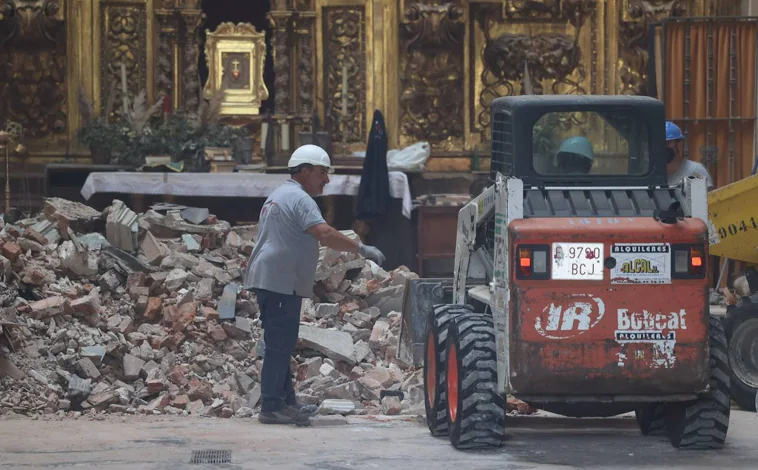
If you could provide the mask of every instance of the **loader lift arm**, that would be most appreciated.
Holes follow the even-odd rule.
[[[484,225],[495,213],[496,199],[496,185],[490,185],[480,195],[474,198],[459,211],[456,238],[456,246],[454,266],[453,303],[458,304],[465,304],[466,288],[471,255],[481,243],[482,233],[481,229]]]

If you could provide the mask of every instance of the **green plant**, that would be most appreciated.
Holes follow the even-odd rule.
[[[115,98],[115,88],[112,86],[103,116],[95,116],[94,109],[81,91],[80,103],[84,124],[78,131],[80,142],[90,148],[94,154],[100,150],[106,149],[110,162],[138,166],[144,164],[146,156],[157,155],[170,155],[173,161],[184,161],[187,169],[191,171],[201,171],[208,168],[204,158],[205,147],[231,147],[234,140],[242,136],[242,132],[234,127],[224,125],[219,122],[221,104],[223,100],[223,92],[218,92],[207,101],[202,101],[198,109],[188,112],[178,112],[164,116],[159,115],[162,97],[149,106],[144,89],[132,100],[125,118],[119,123],[113,123],[109,121]]]
[[[125,147],[120,128],[117,124],[111,123],[109,119],[115,98],[115,84],[112,84],[106,99],[105,111],[102,116],[97,116],[92,103],[88,100],[81,86],[79,93],[79,108],[84,123],[77,132],[80,143],[90,148],[96,163],[110,163],[110,158],[123,152]],[[104,158],[106,161],[98,162],[98,158]]]
[[[185,166],[192,170],[198,171],[207,170],[208,165],[204,158],[204,150],[208,147],[231,147],[234,141],[243,136],[243,131],[228,125],[224,125],[219,122],[221,106],[224,96],[224,91],[216,91],[208,101],[202,100],[197,110],[186,115],[186,120],[191,130],[184,144],[181,160],[185,161]]]

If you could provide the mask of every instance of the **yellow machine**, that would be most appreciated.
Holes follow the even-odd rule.
[[[708,198],[709,217],[712,224],[710,247],[710,254],[733,260],[758,264],[758,205],[758,175],[754,175],[710,192]]]
[[[710,254],[723,257],[729,260],[758,264],[758,182],[758,175],[754,175],[713,191],[708,196],[710,226]],[[735,282],[739,296],[736,304],[728,307],[726,316],[723,321],[729,345],[729,359],[731,371],[731,398],[745,410],[756,411],[756,402],[758,398],[758,271],[751,267],[745,272],[744,276]]]

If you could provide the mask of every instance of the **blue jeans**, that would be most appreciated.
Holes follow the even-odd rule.
[[[262,412],[271,412],[281,410],[286,405],[294,405],[296,402],[290,366],[290,358],[295,348],[298,337],[302,298],[298,296],[277,293],[265,290],[256,290],[257,298],[260,309],[260,317],[263,323],[265,347],[261,379]]]

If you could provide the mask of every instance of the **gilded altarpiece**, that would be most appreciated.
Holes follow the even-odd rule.
[[[152,42],[154,18],[152,0],[131,0],[109,1],[105,0],[99,3],[99,33],[97,37],[100,41],[99,94],[100,108],[103,112],[110,93],[114,93],[114,103],[122,103],[125,83],[127,95],[133,97],[142,90],[146,90],[149,101],[153,99],[154,87]]]
[[[71,22],[63,1],[0,1],[0,124],[4,127],[6,122],[14,122],[23,126],[28,143],[32,150],[44,152],[48,145],[64,145],[68,141],[70,126],[71,102],[67,87],[70,82],[67,73],[72,65],[67,50],[68,42],[66,32]]]
[[[400,147],[422,140],[430,142],[434,156],[446,157],[429,161],[428,170],[468,170],[471,153],[476,147],[486,158],[490,103],[498,96],[532,93],[645,94],[648,63],[649,26],[668,16],[718,16],[739,14],[740,1],[732,0],[271,0],[267,15],[273,60],[274,121],[287,129],[292,141],[276,145],[282,154],[297,145],[299,132],[309,132],[314,113],[328,126],[337,155],[363,149],[374,108],[384,112],[391,147]],[[25,128],[32,159],[45,162],[64,155],[86,157],[88,152],[76,144],[74,137],[82,118],[76,105],[80,91],[102,112],[110,92],[118,106],[124,75],[128,93],[135,94],[144,88],[151,102],[162,93],[168,95],[174,108],[196,106],[202,87],[198,72],[204,16],[202,0],[0,0],[0,121],[19,121]]]

